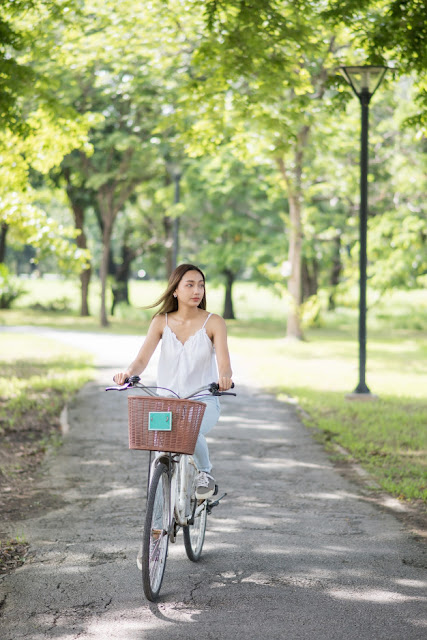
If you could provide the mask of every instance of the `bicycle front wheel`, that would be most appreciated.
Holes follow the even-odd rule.
[[[200,559],[204,542],[205,536],[207,517],[207,500],[199,501],[195,495],[195,472],[189,465],[187,468],[190,475],[189,484],[191,492],[190,507],[191,518],[192,524],[183,527],[183,532],[185,549],[188,557],[191,561],[196,562]]]
[[[148,494],[146,516],[143,536],[142,557],[142,576],[144,593],[148,600],[155,601],[159,595],[165,570],[168,548],[170,521],[170,483],[168,470],[165,464],[159,463],[154,472],[150,485]]]

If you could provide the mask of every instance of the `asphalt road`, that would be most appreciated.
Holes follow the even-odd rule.
[[[62,499],[62,507],[15,525],[31,542],[30,560],[0,583],[0,640],[60,638],[64,640],[154,640],[173,639],[252,640],[421,640],[427,637],[427,582],[424,547],[407,533],[397,520],[371,503],[359,490],[336,472],[321,448],[301,424],[293,407],[278,401],[249,383],[242,363],[233,361],[238,397],[222,399],[223,414],[209,439],[214,472],[226,497],[209,519],[204,554],[199,563],[192,563],[186,558],[181,535],[170,549],[161,598],[156,605],[145,601],[135,560],[141,534],[148,453],[127,450],[126,394],[103,391],[113,372],[129,363],[141,342],[137,337],[89,336],[45,330],[45,334],[94,351],[99,369],[99,379],[83,388],[68,408],[68,432],[63,446],[47,460],[39,486]],[[154,376],[155,361],[147,376]]]

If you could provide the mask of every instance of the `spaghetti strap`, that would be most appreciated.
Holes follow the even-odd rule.
[[[166,325],[164,326],[168,326],[168,315],[166,312],[165,315]]]
[[[202,327],[202,329],[205,328],[206,325],[208,321],[212,314],[213,313],[209,313],[209,314],[204,323]]]

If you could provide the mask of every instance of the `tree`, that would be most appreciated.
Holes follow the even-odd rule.
[[[219,147],[215,157],[199,159],[187,170],[185,182],[186,189],[182,222],[185,239],[184,249],[189,257],[207,267],[210,278],[220,279],[225,285],[223,316],[229,320],[235,317],[233,302],[233,285],[237,278],[244,276],[266,283],[266,279],[262,274],[263,267],[274,262],[274,253],[283,252],[285,239],[280,234],[282,223],[280,216],[284,206],[283,200],[274,190],[269,189],[272,171],[271,166],[246,166],[234,155],[232,146],[224,145]]]
[[[0,132],[0,145],[3,150],[3,162],[0,168],[0,219],[2,227],[2,262],[6,257],[6,233],[14,243],[31,244],[36,252],[35,260],[42,259],[44,255],[54,252],[58,259],[58,265],[60,269],[74,272],[88,260],[87,252],[76,248],[73,241],[75,237],[74,230],[57,224],[37,203],[37,191],[30,185],[30,171],[37,171],[41,174],[47,174],[52,167],[59,163],[65,153],[76,144],[84,144],[84,134],[77,123],[73,137],[68,130],[64,135],[61,121],[52,122],[44,115],[37,112],[29,116],[30,132],[25,138],[9,131]]]
[[[161,84],[158,77],[151,72],[145,52],[147,45],[140,37],[141,18],[131,3],[87,2],[82,9],[81,31],[77,38],[75,29],[69,28],[63,35],[62,46],[52,64],[52,72],[64,105],[72,106],[81,114],[97,114],[90,131],[90,140],[94,154],[79,152],[65,159],[63,168],[68,190],[80,229],[83,227],[84,206],[92,206],[98,215],[102,233],[103,251],[100,270],[102,287],[100,320],[103,327],[108,324],[106,305],[106,290],[114,223],[139,184],[155,176],[162,166],[156,147],[151,140],[162,107]]]
[[[58,256],[60,269],[74,270],[75,265],[82,265],[87,259],[87,252],[76,250],[73,242],[74,232],[57,225],[37,203],[37,191],[31,187],[30,173],[47,174],[52,167],[58,165],[65,154],[75,147],[84,147],[86,143],[87,119],[79,116],[71,109],[62,109],[52,93],[48,77],[35,70],[36,61],[48,55],[44,46],[57,24],[73,6],[73,2],[63,2],[59,7],[43,0],[31,0],[26,2],[3,3],[0,8],[0,28],[3,37],[0,46],[0,147],[2,159],[0,177],[1,261],[6,259],[6,235],[16,242],[32,244],[36,250],[36,260],[52,250]],[[47,25],[41,22],[41,18],[47,18]]]
[[[315,3],[306,3],[302,13],[300,3],[286,2],[274,4],[263,0],[255,10],[251,3],[230,1],[216,6],[209,14],[209,36],[200,46],[194,57],[197,80],[193,82],[191,101],[200,103],[199,118],[191,133],[203,143],[189,146],[196,155],[222,142],[224,133],[234,127],[232,138],[242,149],[243,155],[270,157],[275,163],[288,201],[289,210],[288,241],[288,261],[289,267],[288,288],[292,302],[288,317],[287,335],[296,338],[302,338],[301,307],[303,299],[302,276],[304,229],[303,221],[306,157],[312,134],[322,113],[330,112],[333,95],[330,89],[331,80],[346,48],[344,36],[326,29],[320,19],[320,11]]]
[[[33,64],[35,60],[48,57],[49,49],[47,31],[68,20],[75,21],[78,3],[74,0],[63,0],[59,3],[53,3],[49,0],[15,0],[11,2],[2,2],[0,6],[0,130],[8,129],[16,133],[25,134],[34,127],[26,120],[28,100],[40,106],[49,113],[58,113],[58,104],[52,95],[48,77],[36,71]]]

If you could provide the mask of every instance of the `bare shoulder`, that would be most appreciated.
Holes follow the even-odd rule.
[[[161,314],[154,316],[150,324],[150,326],[149,331],[160,335],[162,334],[166,323],[165,315],[164,314]]]
[[[207,324],[208,332],[212,337],[216,335],[214,334],[226,333],[226,324],[224,319],[220,315],[216,314],[211,314],[211,315]]]
[[[226,325],[224,318],[218,314],[212,313],[209,318],[209,323],[212,325],[210,326],[225,327]]]

